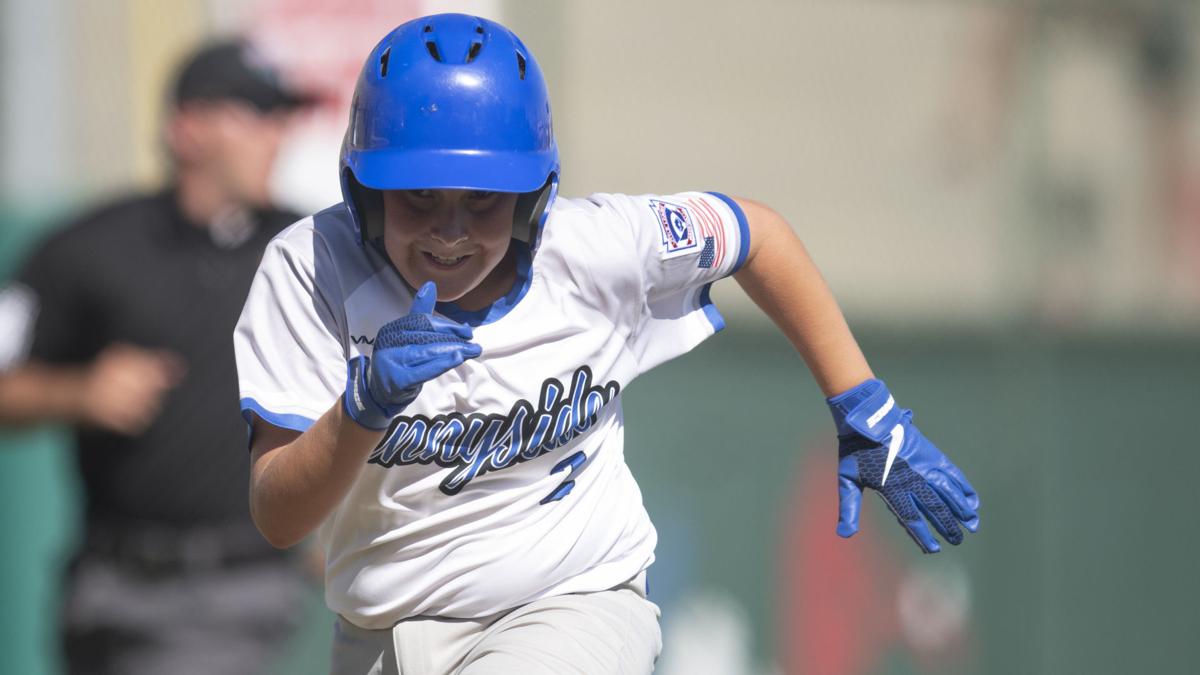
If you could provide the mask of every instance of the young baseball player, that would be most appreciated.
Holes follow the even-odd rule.
[[[251,509],[259,529],[275,546],[291,546],[315,530],[327,554],[327,603],[337,613],[333,673],[589,674],[650,672],[661,647],[657,607],[645,598],[645,573],[654,559],[656,536],[624,458],[621,392],[640,374],[693,348],[724,325],[707,292],[712,282],[731,274],[793,342],[828,397],[841,441],[839,534],[855,533],[863,487],[876,489],[924,551],[939,550],[932,530],[954,544],[977,525],[978,498],[962,474],[921,433],[869,368],[828,289],[787,222],[766,206],[713,193],[556,199],[559,166],[546,88],[537,62],[516,36],[497,23],[462,15],[436,15],[404,24],[385,37],[370,54],[359,79],[339,168],[345,201],[298,223],[275,239],[265,256],[235,334],[243,411],[252,426]]]

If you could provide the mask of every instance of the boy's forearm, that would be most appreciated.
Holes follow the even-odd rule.
[[[748,295],[777,325],[796,348],[826,396],[834,396],[874,376],[832,294],[801,241],[782,217],[767,207],[745,200],[739,200],[750,226],[751,248],[744,265],[734,277]]]
[[[253,459],[250,501],[253,519],[265,538],[274,546],[285,548],[296,544],[317,528],[342,500],[361,471],[369,454],[384,433],[365,429],[346,416],[340,399],[306,431],[285,444],[270,450],[259,450],[257,438]]]

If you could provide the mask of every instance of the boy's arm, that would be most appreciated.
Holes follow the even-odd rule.
[[[778,325],[802,356],[827,398],[839,436],[839,536],[848,537],[857,532],[862,492],[866,487],[878,492],[906,531],[926,554],[941,549],[933,531],[954,545],[964,540],[960,525],[973,533],[978,527],[979,496],[960,470],[913,425],[912,412],[898,405],[883,382],[875,378],[830,292],[799,239],[781,216],[769,208],[748,200],[737,200],[746,217],[751,244],[743,267],[734,276],[750,297]]]
[[[260,531],[271,544],[280,548],[290,547],[315,530],[346,494],[366,463],[367,457],[383,436],[383,431],[368,429],[356,423],[347,415],[341,398],[304,433],[278,427],[255,418],[251,447],[250,507],[253,520]]]
[[[418,291],[408,314],[382,326],[374,339],[371,357],[360,355],[348,361],[346,388],[335,404],[303,433],[286,429],[255,419],[251,444],[250,506],[252,518],[263,535],[273,545],[284,548],[294,545],[319,526],[347,494],[369,456],[391,424],[418,395],[423,384],[482,352],[473,341],[471,327],[433,315],[437,294],[435,283],[427,281]]]
[[[750,232],[750,246],[744,266],[733,276],[747,294],[784,333],[804,360],[826,396],[831,397],[874,377],[833,296],[803,244],[786,221],[775,211],[759,203],[743,199],[734,199],[745,213]]]

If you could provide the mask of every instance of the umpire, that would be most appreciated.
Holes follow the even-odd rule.
[[[247,427],[238,414],[232,332],[266,243],[296,217],[270,206],[269,177],[289,113],[304,103],[241,41],[205,46],[181,68],[170,95],[163,135],[173,166],[171,185],[156,193],[129,196],[95,209],[53,235],[28,259],[14,282],[0,292],[0,325],[20,338],[0,355],[0,425],[60,422],[74,427],[85,508],[84,542],[69,566],[63,614],[63,645],[70,673],[137,675],[147,673],[252,675],[266,667],[294,626],[306,588],[298,566],[263,540],[249,519],[247,493],[248,457],[228,449],[246,445]]]

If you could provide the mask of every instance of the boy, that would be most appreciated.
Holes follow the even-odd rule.
[[[872,373],[825,284],[789,225],[768,207],[711,193],[555,199],[559,168],[546,89],[537,62],[514,34],[494,22],[462,15],[437,15],[401,25],[372,50],[358,83],[341,161],[344,202],[301,222],[276,239],[264,260],[235,335],[244,413],[252,426],[251,507],[257,526],[274,545],[288,547],[318,528],[327,556],[327,602],[337,614],[333,673],[648,673],[660,649],[658,610],[644,595],[656,537],[624,460],[620,391],[639,374],[696,346],[724,325],[707,296],[710,283],[731,273],[796,346],[829,399],[841,440],[841,535],[854,534],[862,487],[877,488],[922,549],[939,548],[925,520],[953,544],[977,526],[978,499],[964,477],[917,429]]]

